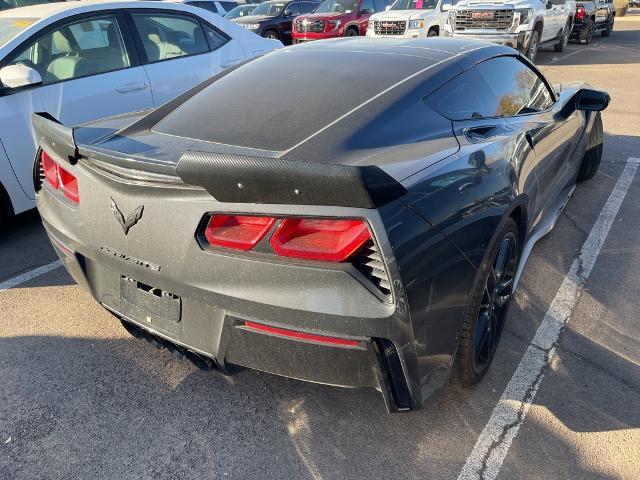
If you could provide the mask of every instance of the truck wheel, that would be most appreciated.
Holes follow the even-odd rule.
[[[275,30],[266,30],[268,31],[264,32],[263,37],[269,39],[280,40],[280,38],[278,34]]]
[[[438,32],[434,29],[430,29],[428,32],[427,38],[428,37],[436,37],[438,36]]]
[[[590,44],[593,36],[594,24],[592,19],[589,19],[583,30],[583,35],[581,39],[581,43],[583,43],[586,45]]]
[[[609,37],[614,26],[615,17],[612,15],[607,23],[608,23],[606,28],[601,31],[601,36],[604,37]]]
[[[533,30],[529,43],[527,47],[523,52],[526,57],[532,62],[534,62],[537,55],[539,44],[539,35],[537,30]]]
[[[453,366],[452,381],[463,386],[471,386],[479,382],[487,372],[494,356],[506,320],[513,291],[513,283],[518,265],[519,256],[518,227],[513,218],[509,217],[498,229],[489,246],[489,253],[481,268],[472,298],[466,312],[459,343]]]
[[[603,147],[603,126],[600,112],[596,112],[596,116],[593,127],[590,133],[588,145],[577,177],[577,181],[581,182],[589,180],[593,177],[598,170],[601,162]]]
[[[359,36],[359,33],[357,29],[352,27],[349,27],[345,32],[344,36],[346,37],[350,37]]]
[[[571,31],[571,22],[568,20],[562,32],[561,37],[558,43],[554,45],[554,51],[559,53],[564,51],[564,49],[568,43],[569,38]]]

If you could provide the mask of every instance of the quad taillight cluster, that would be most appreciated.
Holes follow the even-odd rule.
[[[62,167],[52,159],[50,155],[43,151],[42,150],[40,158],[41,167],[47,182],[52,189],[61,191],[66,198],[76,204],[80,202],[77,178]]]
[[[284,218],[269,239],[270,248],[279,256],[310,260],[333,262],[343,262],[361,249],[372,238],[365,222],[357,219]],[[205,227],[204,236],[208,243],[214,246],[246,251],[252,250],[272,229],[278,218],[263,216],[229,215],[216,214],[210,217]]]

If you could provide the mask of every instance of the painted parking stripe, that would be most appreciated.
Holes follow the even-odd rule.
[[[34,269],[24,273],[20,275],[10,279],[0,284],[0,293],[20,285],[28,281],[38,277],[62,266],[62,262],[58,260],[45,265]]]
[[[640,159],[630,158],[625,167],[583,246],[578,256],[573,263],[535,335],[507,386],[459,475],[457,480],[495,479],[498,474],[510,447],[534,399],[546,371],[555,353],[555,349],[563,329],[571,316],[606,238],[635,175],[640,165]]]

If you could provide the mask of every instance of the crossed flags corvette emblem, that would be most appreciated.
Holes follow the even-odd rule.
[[[110,197],[111,205],[111,209],[117,221],[122,228],[125,235],[127,235],[130,229],[141,219],[145,205],[141,205],[125,218],[123,214],[116,203],[113,198]]]

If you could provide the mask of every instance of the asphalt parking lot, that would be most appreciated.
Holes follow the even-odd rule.
[[[572,44],[561,54],[542,50],[537,63],[554,83],[581,79],[609,91],[613,102],[604,113],[605,149],[601,170],[592,181],[579,185],[554,231],[537,244],[527,264],[494,365],[483,382],[472,391],[449,387],[426,410],[389,416],[378,392],[336,389],[245,370],[231,378],[203,371],[133,338],[60,268],[35,212],[20,216],[0,240],[0,479],[310,478],[315,479],[371,478],[630,479],[640,476],[640,249],[637,244],[640,222],[640,96],[640,15],[618,19],[611,38],[596,37],[589,47]],[[545,350],[534,339],[547,335],[554,312],[567,313],[568,322]],[[537,369],[527,360],[538,351],[550,362]]]

